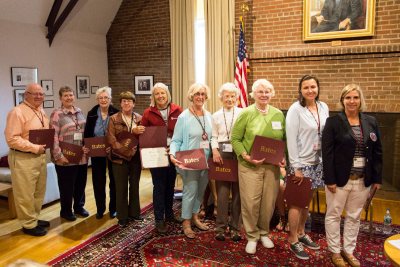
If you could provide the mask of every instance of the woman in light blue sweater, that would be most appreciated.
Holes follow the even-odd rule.
[[[195,233],[190,226],[192,221],[195,226],[201,230],[209,230],[208,226],[200,221],[198,214],[205,190],[208,183],[208,170],[185,170],[180,168],[181,162],[175,158],[176,152],[181,151],[203,148],[208,159],[210,152],[210,145],[212,133],[212,118],[210,113],[203,107],[209,95],[209,88],[205,85],[197,83],[191,86],[188,91],[188,98],[190,102],[189,108],[183,111],[179,116],[174,131],[170,146],[170,157],[171,161],[177,168],[177,172],[182,175],[183,185],[182,214],[183,221],[182,225],[185,236],[189,238],[195,238]]]

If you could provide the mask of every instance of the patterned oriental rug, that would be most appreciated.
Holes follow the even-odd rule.
[[[275,245],[275,249],[267,249],[259,244],[255,255],[248,255],[244,250],[246,243],[245,239],[236,243],[227,238],[225,242],[216,241],[214,231],[197,232],[196,238],[192,240],[185,238],[181,231],[181,226],[177,224],[169,224],[170,231],[165,235],[160,235],[155,231],[152,204],[142,210],[142,215],[146,219],[142,222],[131,222],[125,229],[116,225],[93,237],[67,252],[52,260],[48,264],[52,266],[185,266],[286,266],[333,266],[330,260],[324,233],[323,215],[313,214],[312,228],[309,234],[322,248],[318,251],[313,251],[306,248],[310,255],[310,259],[306,261],[297,259],[289,249],[286,232],[271,232],[271,238]],[[382,224],[374,223],[374,232],[371,238],[368,232],[368,226],[367,222],[362,222],[355,254],[361,262],[361,266],[392,266],[383,254],[383,242],[388,237],[381,233]],[[174,210],[179,213],[181,202],[174,202]],[[400,226],[393,226],[393,234],[400,234]],[[212,230],[215,224],[213,220],[206,220]]]

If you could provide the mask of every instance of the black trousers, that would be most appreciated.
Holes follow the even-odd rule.
[[[115,179],[116,191],[116,205],[117,217],[119,220],[128,219],[128,217],[135,217],[140,216],[139,184],[141,172],[141,162],[139,152],[137,151],[133,158],[129,161],[124,160],[122,164],[112,163],[113,167],[113,171]]]
[[[115,182],[114,175],[112,169],[112,162],[105,157],[91,157],[92,169],[92,178],[95,200],[98,214],[103,214],[106,209],[106,192],[107,170],[108,166],[109,186],[109,195],[110,199],[109,204],[109,208],[110,214],[116,211],[116,203]]]
[[[165,219],[172,218],[174,216],[172,208],[173,205],[174,189],[176,177],[176,169],[174,165],[170,162],[170,166],[161,168],[151,168],[150,171],[152,176],[153,188],[153,201],[155,220],[157,221],[161,221]]]
[[[72,207],[74,211],[80,211],[84,207],[85,201],[85,190],[87,179],[87,164],[83,165],[77,165],[65,166],[55,165],[58,178],[58,183],[60,194],[60,199],[61,209],[60,214],[65,215],[73,215]]]

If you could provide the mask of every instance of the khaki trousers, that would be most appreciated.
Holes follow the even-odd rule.
[[[41,154],[39,155],[10,150],[8,158],[11,172],[11,177],[17,217],[23,227],[29,229],[35,228],[37,226],[37,222],[42,206],[46,188],[47,174],[46,154]]]
[[[356,246],[356,242],[359,230],[360,222],[360,216],[365,202],[368,197],[370,191],[370,187],[365,187],[364,183],[364,179],[352,180],[349,179],[347,183],[344,187],[336,187],[336,193],[330,192],[325,186],[327,209],[325,220],[325,227],[328,246],[328,250],[334,253],[340,253],[340,222],[343,209],[346,211],[346,216],[344,221],[343,240],[343,249],[347,254],[352,254]]]
[[[279,167],[268,164],[265,164],[252,169],[239,164],[238,173],[239,171],[239,184],[241,203],[241,208],[243,223],[247,238],[250,241],[256,241],[260,239],[260,236],[266,235],[269,231],[269,224],[273,214],[276,200],[279,189]]]

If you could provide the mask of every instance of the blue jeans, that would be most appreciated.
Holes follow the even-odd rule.
[[[174,189],[176,177],[176,170],[174,165],[172,163],[169,167],[155,168],[151,168],[150,171],[152,176],[153,188],[153,201],[155,220],[157,221],[161,221],[165,219],[169,219],[174,217],[173,210],[172,211],[174,193]]]

